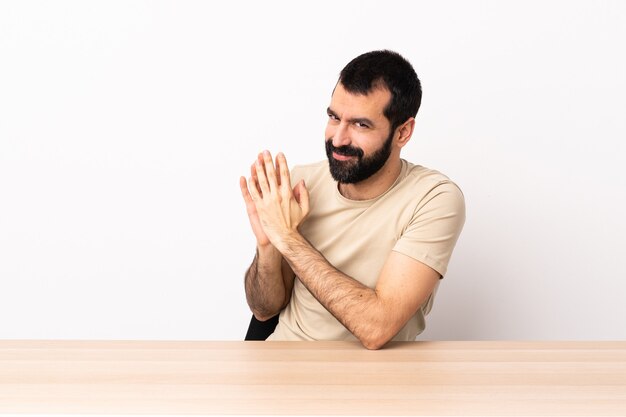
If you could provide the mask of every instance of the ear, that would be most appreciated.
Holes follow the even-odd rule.
[[[398,146],[401,148],[405,146],[409,141],[413,133],[414,128],[415,124],[415,119],[411,117],[405,122],[397,128],[399,135],[397,141]]]

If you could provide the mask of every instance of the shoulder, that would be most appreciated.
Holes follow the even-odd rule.
[[[460,188],[446,175],[437,170],[411,163],[403,160],[403,164],[406,166],[404,180],[417,184],[425,188],[431,187],[432,188],[439,186],[457,188],[460,192]]]
[[[403,174],[399,186],[404,189],[409,189],[413,191],[411,194],[419,194],[423,196],[428,194],[445,192],[454,194],[459,198],[463,199],[463,194],[459,186],[447,176],[439,171],[411,163],[403,160]]]
[[[416,204],[415,211],[421,211],[427,206],[432,209],[436,209],[441,214],[448,214],[455,213],[463,218],[465,211],[465,200],[463,192],[458,185],[447,176],[439,171],[404,161],[406,165],[406,169],[404,177],[399,185],[402,190],[402,194],[411,195],[413,200]]]

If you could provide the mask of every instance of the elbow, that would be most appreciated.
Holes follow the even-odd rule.
[[[359,337],[359,340],[364,347],[369,350],[378,350],[384,347],[392,338],[382,334],[375,334],[370,333],[370,334]]]
[[[280,313],[280,309],[276,311],[264,310],[252,310],[253,315],[258,321],[263,322],[267,321],[278,315]]]
[[[248,304],[251,311],[255,318],[259,321],[263,322],[271,319],[280,313],[286,305],[277,303],[270,305],[255,305],[249,301]]]
[[[355,330],[353,333],[367,350],[378,350],[382,348],[396,336],[400,329],[398,328],[396,323],[391,322],[388,320],[382,320],[376,323],[370,321],[367,326],[363,326]]]
[[[275,304],[277,305],[259,307],[253,308],[253,306],[249,306],[255,318],[259,321],[264,322],[269,320],[280,314],[280,313],[286,306],[286,304]]]
[[[382,343],[365,341],[362,340],[361,342],[364,347],[369,350],[378,350],[382,348],[386,343],[387,342]]]
[[[257,313],[253,313],[253,316],[260,322],[265,322],[271,319],[277,315],[278,313],[274,315],[260,315]]]

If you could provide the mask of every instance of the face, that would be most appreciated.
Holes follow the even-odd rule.
[[[351,94],[339,83],[335,88],[328,111],[329,120],[326,129],[326,150],[331,174],[336,181],[346,184],[354,184],[369,178],[383,167],[391,154],[394,135],[390,128],[390,123],[383,113],[385,107],[391,98],[391,94],[388,90],[378,88],[365,95]]]

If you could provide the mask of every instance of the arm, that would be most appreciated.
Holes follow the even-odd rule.
[[[298,233],[297,227],[308,213],[308,192],[303,183],[299,183],[291,194],[286,170],[278,173],[283,185],[279,184],[270,155],[266,151],[264,155],[264,168],[258,163],[256,167],[260,191],[252,187],[251,192],[264,232],[303,283],[325,308],[332,314],[368,348],[377,350],[394,337],[432,292],[440,275],[429,267],[403,254],[392,252],[386,261],[375,289],[368,288],[335,268]],[[280,166],[286,169],[286,163],[283,155],[279,155]]]
[[[261,247],[257,247],[257,252],[252,262],[245,275],[245,286],[246,298],[249,306],[255,317],[261,321],[266,321],[280,312],[288,303],[290,299],[295,276],[288,264],[284,261],[282,255],[271,245]]]
[[[248,184],[245,178],[240,177],[240,187],[252,229],[257,241],[257,250],[254,258],[245,275],[244,285],[248,304],[255,317],[261,321],[266,321],[280,312],[288,303],[290,299],[295,275],[280,253],[270,242],[261,225],[256,208],[248,189]],[[259,191],[255,165],[253,163],[251,171],[250,185]]]
[[[396,335],[432,292],[440,276],[436,271],[422,263],[398,252],[391,252],[382,270],[375,289],[369,288],[335,268],[297,232],[283,236],[277,242],[277,246],[298,277],[320,303],[369,349],[379,349]]]

